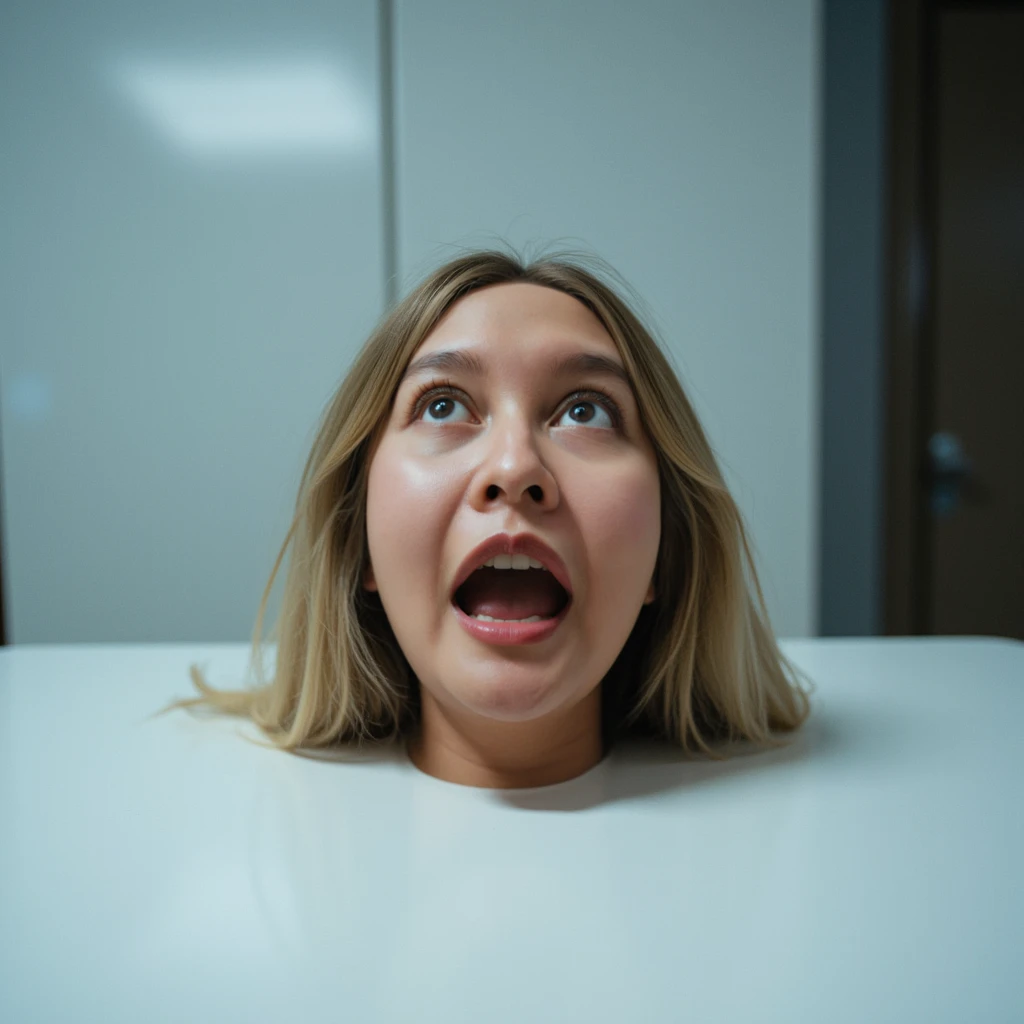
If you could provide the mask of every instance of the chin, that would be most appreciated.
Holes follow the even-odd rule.
[[[495,720],[513,722],[531,720],[542,717],[564,704],[568,696],[554,684],[547,681],[529,681],[522,679],[508,678],[487,681],[460,690],[456,695],[462,705],[477,714]]]

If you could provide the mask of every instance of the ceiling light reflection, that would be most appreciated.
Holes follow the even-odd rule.
[[[373,147],[375,120],[371,106],[337,66],[322,60],[282,61],[266,60],[231,64],[191,65],[149,61],[123,61],[116,66],[117,85],[152,121],[175,146],[197,156],[303,155],[307,154],[348,153]]]

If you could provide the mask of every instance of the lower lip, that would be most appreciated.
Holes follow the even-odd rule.
[[[504,622],[490,622],[477,619],[469,615],[453,602],[452,607],[460,624],[472,636],[484,642],[495,645],[506,646],[537,643],[546,639],[552,635],[564,620],[572,603],[571,599],[556,617],[532,623]]]

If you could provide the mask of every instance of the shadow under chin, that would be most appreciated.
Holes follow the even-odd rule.
[[[690,787],[717,782],[753,771],[765,771],[795,763],[810,757],[841,755],[841,731],[819,712],[787,739],[786,746],[766,748],[749,741],[709,743],[712,749],[726,760],[716,760],[701,752],[688,752],[665,739],[654,736],[632,736],[618,740],[597,765],[575,778],[550,785],[520,789],[491,789],[467,786],[491,801],[526,811],[579,812],[617,802],[657,799]],[[338,764],[379,765],[420,772],[409,755],[407,739],[400,738],[295,752],[299,757]]]
[[[631,737],[619,740],[597,766],[573,780],[532,790],[490,790],[492,799],[525,810],[569,812],[582,811],[617,802],[655,799],[683,789],[804,760],[833,733],[826,724],[811,719],[782,747],[766,748],[750,741],[709,742],[709,747],[726,760],[716,760],[701,752],[688,752],[664,739],[656,737]]]

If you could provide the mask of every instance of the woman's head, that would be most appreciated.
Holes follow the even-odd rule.
[[[519,723],[598,701],[606,740],[631,730],[657,733],[688,748],[691,741],[713,756],[707,740],[748,739],[775,747],[774,730],[792,731],[808,716],[809,704],[771,633],[742,521],[683,388],[656,342],[615,290],[575,259],[548,258],[528,265],[502,252],[475,252],[436,270],[385,318],[363,348],[326,412],[305,467],[292,525],[267,584],[253,638],[253,665],[261,678],[260,636],[267,599],[289,542],[294,542],[279,619],[274,679],[253,691],[213,691],[192,667],[201,702],[254,718],[282,748],[314,747],[344,740],[409,735],[417,728],[425,699],[455,714]],[[537,572],[484,570],[462,581],[479,544],[500,534],[537,536],[563,560],[571,596]],[[536,642],[497,647],[474,616],[522,618],[521,612],[561,618],[555,630]]]
[[[367,502],[368,585],[378,593],[399,644],[421,686],[421,696],[435,701],[453,718],[520,722],[562,712],[592,696],[622,649],[645,602],[651,602],[660,535],[659,466],[616,345],[598,317],[574,296],[539,284],[515,281],[475,289],[456,301],[424,339],[404,373],[370,461]],[[511,554],[512,542],[530,537],[546,546],[532,553],[551,569],[479,568],[496,554]],[[534,623],[494,623],[491,619],[541,619]]]

